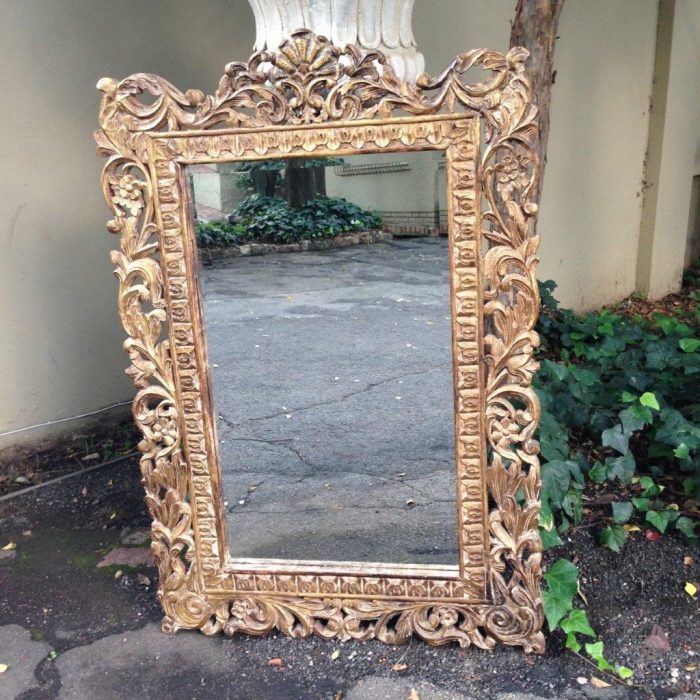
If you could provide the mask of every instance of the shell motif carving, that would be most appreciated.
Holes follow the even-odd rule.
[[[541,412],[530,382],[537,366],[532,353],[538,342],[534,329],[539,306],[535,270],[538,239],[533,230],[538,206],[529,200],[540,166],[534,146],[537,138],[537,113],[523,66],[527,51],[517,48],[505,54],[479,49],[458,55],[437,77],[420,76],[414,86],[399,82],[382,53],[335,46],[326,39],[300,29],[274,51],[258,51],[246,63],[229,63],[213,96],[192,89],[183,93],[160,77],[140,73],[120,81],[101,79],[100,130],[96,132],[99,153],[107,158],[102,179],[104,195],[114,214],[107,228],[120,236],[120,248],[112,253],[119,285],[119,312],[127,337],[124,346],[132,364],[127,371],[137,389],[132,411],[141,433],[141,469],[152,526],[152,545],[159,572],[159,599],[165,612],[164,629],[197,628],[208,634],[265,633],[275,628],[296,638],[311,635],[363,640],[374,637],[396,645],[414,634],[432,644],[456,643],[490,649],[497,643],[523,646],[526,651],[543,652],[543,613],[540,589],[541,545],[538,535],[540,480],[537,442],[533,438]],[[470,202],[454,204],[459,217],[469,218],[482,195],[485,203],[479,216],[483,255],[481,269],[485,282],[480,313],[483,324],[482,348],[475,352],[468,343],[460,352],[484,359],[483,383],[484,403],[476,424],[482,424],[490,461],[481,458],[488,500],[486,601],[468,604],[451,597],[441,602],[438,583],[430,600],[406,600],[355,595],[356,585],[343,578],[347,597],[301,597],[283,592],[302,589],[293,575],[273,575],[269,589],[247,588],[242,577],[228,596],[207,594],[205,583],[220,575],[216,567],[217,528],[209,528],[208,539],[216,545],[206,555],[196,551],[193,485],[209,470],[206,455],[192,459],[200,448],[187,432],[187,416],[202,414],[201,405],[180,405],[202,381],[197,372],[181,372],[173,345],[195,347],[181,301],[189,292],[170,288],[167,280],[182,273],[183,257],[170,254],[179,243],[164,233],[178,213],[168,210],[157,217],[154,190],[159,185],[161,207],[169,200],[167,179],[156,182],[149,154],[153,140],[164,132],[208,131],[215,138],[219,129],[316,125],[318,134],[327,128],[367,120],[385,124],[393,117],[461,113],[478,115],[485,127],[475,175],[477,196]],[[471,67],[485,70],[483,82],[466,83],[463,76]],[[466,405],[474,400],[466,390],[458,400]],[[392,591],[391,580],[385,579],[378,590]],[[210,492],[211,510],[216,509],[215,494]],[[467,535],[460,545],[468,552]]]

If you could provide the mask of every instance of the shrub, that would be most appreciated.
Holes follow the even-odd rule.
[[[196,224],[195,233],[198,245],[202,248],[210,248],[225,247],[243,243],[250,240],[251,236],[243,225],[239,223],[234,224],[226,221],[213,221],[211,222],[199,222]]]
[[[539,434],[542,459],[542,505],[540,527],[544,549],[564,544],[558,536],[583,519],[583,491],[609,491],[610,512],[598,518],[600,543],[618,552],[631,532],[642,528],[627,521],[636,518],[653,538],[673,527],[692,540],[696,537],[697,500],[700,496],[700,355],[698,291],[688,291],[695,308],[653,314],[650,319],[637,315],[628,318],[605,309],[581,316],[559,306],[552,294],[557,285],[550,281],[540,284],[542,307],[537,329],[541,335],[540,358],[543,364],[534,384],[543,408]],[[578,655],[583,649],[600,671],[627,681],[634,673],[631,669],[605,659],[603,640],[587,643],[578,636],[596,638],[585,611],[573,605],[579,588],[578,569],[573,563],[560,558],[545,572],[544,609],[550,631],[561,629],[566,635],[566,647]],[[700,265],[683,279],[692,289],[700,283]]]
[[[242,220],[241,224],[249,237],[256,240],[280,243],[288,243],[305,239],[334,237],[342,233],[379,228],[381,221],[379,216],[341,198],[321,196],[312,199],[303,207],[296,209],[290,207],[285,200],[257,195],[251,195],[243,201],[235,211],[235,215]]]
[[[556,284],[550,281],[541,284],[542,312],[537,326],[542,340],[540,351],[541,368],[535,385],[543,408],[540,432],[543,488],[542,507],[543,539],[546,547],[559,544],[559,534],[582,519],[582,496],[586,478],[597,485],[609,484],[631,496],[612,503],[611,524],[601,534],[601,543],[618,550],[628,533],[623,524],[637,512],[646,524],[662,532],[673,527],[693,537],[695,524],[676,503],[665,503],[660,497],[664,487],[659,481],[671,476],[681,481],[685,500],[699,498],[700,486],[700,341],[697,337],[700,313],[697,309],[680,317],[658,313],[649,318],[620,316],[607,309],[583,315],[559,307],[552,294]],[[697,291],[690,294],[697,301]]]

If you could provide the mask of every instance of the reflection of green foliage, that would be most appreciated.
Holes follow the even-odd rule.
[[[280,171],[286,168],[288,160],[282,159],[276,159],[274,160],[265,160],[247,161],[239,163],[237,169],[240,172],[250,172],[256,170],[263,170]],[[334,157],[321,157],[319,158],[307,158],[297,159],[300,165],[305,168],[316,167],[328,167],[343,164],[345,159]]]
[[[236,170],[239,172],[251,172],[256,170],[279,171],[283,170],[285,166],[285,160],[257,160],[255,161],[247,161],[237,164]]]
[[[361,231],[378,228],[382,222],[379,216],[341,198],[319,196],[307,202],[303,207],[291,208],[286,201],[281,199],[251,195],[239,205],[235,213],[240,218],[247,234],[253,239],[281,243],[295,242],[302,239],[327,238],[346,232]]]
[[[250,240],[250,236],[245,227],[239,223],[230,223],[227,221],[213,221],[209,222],[198,222],[196,225],[196,237],[199,247],[204,248],[221,248],[244,243]]]
[[[254,240],[263,242],[288,243],[306,239],[330,238],[343,233],[378,229],[382,223],[379,216],[341,198],[317,196],[301,208],[291,208],[285,200],[253,194],[245,199],[234,212],[240,220],[237,224],[224,221],[200,222],[195,226],[198,245],[203,248],[218,248],[240,244]]]

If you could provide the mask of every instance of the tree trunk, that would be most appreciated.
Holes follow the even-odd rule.
[[[527,66],[533,89],[533,95],[539,110],[540,120],[540,138],[538,148],[541,165],[540,178],[536,189],[533,193],[534,200],[538,202],[542,191],[542,183],[546,161],[546,153],[550,120],[551,88],[554,82],[553,58],[559,18],[564,4],[564,0],[518,0],[511,31],[510,46],[524,46],[530,53]]]
[[[288,204],[294,208],[300,208],[316,195],[316,180],[314,168],[304,167],[303,163],[298,159],[291,159],[287,162],[286,171],[286,195]]]

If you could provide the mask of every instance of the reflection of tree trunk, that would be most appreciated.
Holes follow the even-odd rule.
[[[261,195],[274,198],[275,194],[278,172],[273,170],[255,169],[251,171],[251,177],[253,184],[255,193]]]
[[[316,168],[310,168],[304,167],[302,162],[298,159],[291,159],[287,162],[286,171],[286,180],[287,200],[290,206],[296,208],[300,208],[316,195],[316,186],[317,182],[315,172]]]
[[[326,195],[326,189],[325,166],[318,166],[313,168],[315,181],[315,186],[316,194],[324,196]]]
[[[510,46],[523,46],[529,50],[530,56],[526,64],[532,82],[534,98],[540,112],[540,140],[538,149],[542,167],[537,192],[533,193],[538,200],[542,189],[542,181],[546,159],[546,150],[549,131],[549,117],[551,97],[551,87],[554,82],[553,59],[558,23],[564,0],[518,0],[511,32]]]

